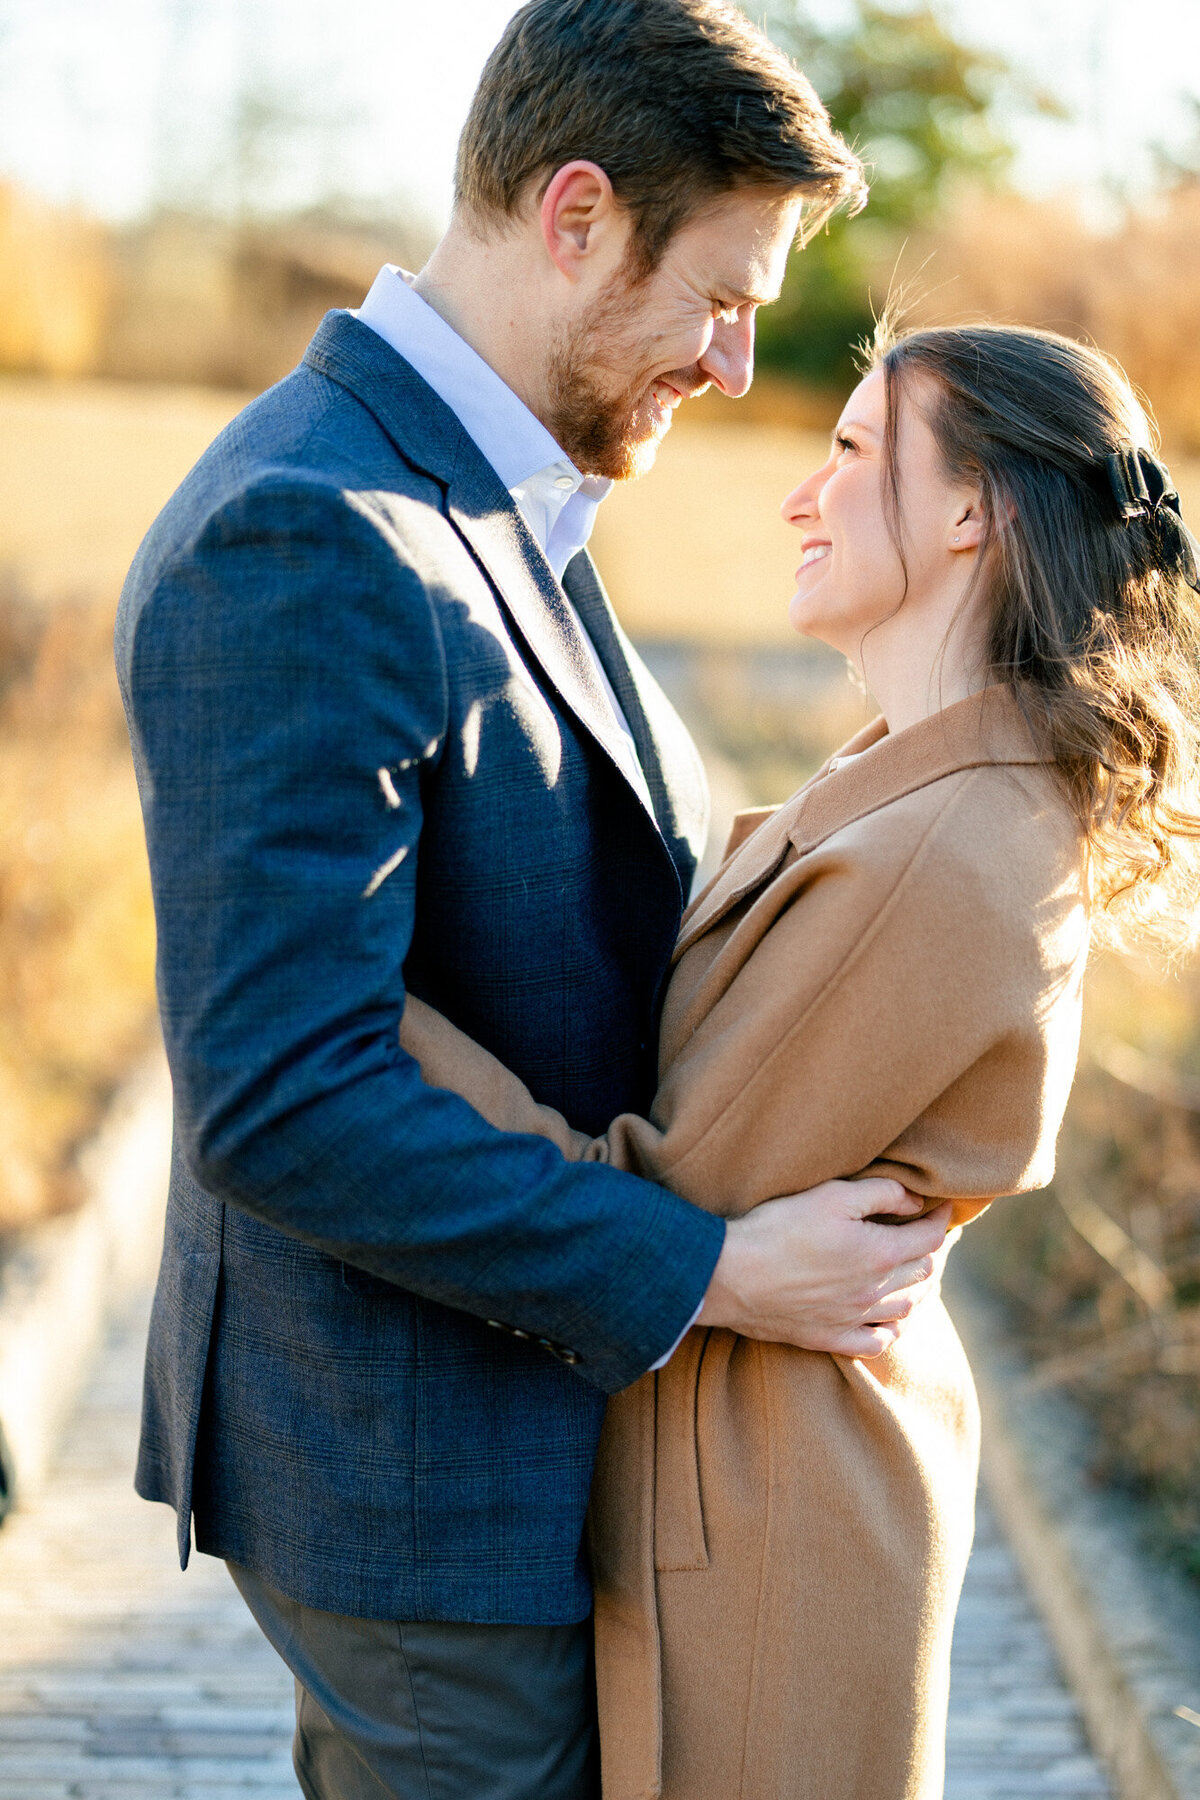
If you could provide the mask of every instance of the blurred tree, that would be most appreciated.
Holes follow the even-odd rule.
[[[1190,113],[1190,128],[1181,141],[1173,145],[1158,143],[1152,146],[1152,153],[1161,185],[1169,191],[1184,188],[1193,188],[1200,183],[1200,96],[1186,94],[1183,98],[1186,111]]]
[[[1059,104],[1018,75],[1002,56],[959,42],[929,4],[894,6],[875,0],[851,0],[845,22],[833,27],[817,23],[809,0],[769,0],[765,21],[768,32],[806,71],[830,111],[834,125],[865,159],[872,192],[867,212],[852,222],[838,217],[792,260],[782,300],[762,316],[758,337],[761,366],[819,385],[844,387],[854,374],[853,346],[873,329],[871,281],[887,280],[909,230],[930,220],[945,200],[952,184],[968,180],[994,184],[1006,170],[1013,149],[998,116],[1001,100],[1045,112],[1060,112]]]

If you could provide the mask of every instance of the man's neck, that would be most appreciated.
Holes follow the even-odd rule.
[[[543,335],[530,330],[530,309],[521,297],[526,286],[510,239],[484,240],[468,233],[460,223],[454,222],[412,284],[415,292],[490,366],[544,425],[547,421],[543,354],[536,353],[531,346]]]

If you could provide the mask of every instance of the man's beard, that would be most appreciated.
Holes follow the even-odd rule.
[[[637,287],[620,274],[602,297],[592,318],[566,329],[552,351],[547,368],[549,415],[547,422],[556,441],[582,473],[626,481],[648,471],[670,424],[670,412],[661,420],[656,414],[650,394],[655,378],[645,374],[614,394],[613,368],[636,358],[642,307]],[[684,395],[707,385],[697,369],[673,372]],[[631,354],[622,358],[622,345],[629,345]]]

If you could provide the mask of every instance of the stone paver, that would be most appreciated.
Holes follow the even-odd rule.
[[[130,1486],[146,1314],[142,1308],[111,1335],[52,1481],[34,1512],[13,1516],[0,1533],[0,1800],[295,1800],[299,1793],[290,1765],[291,1681],[250,1620],[222,1566],[199,1556],[184,1577],[175,1563],[172,1516],[137,1500]],[[956,1631],[946,1800],[1111,1800],[1111,1789],[1085,1745],[1076,1708],[1060,1682],[1048,1643],[985,1505]]]

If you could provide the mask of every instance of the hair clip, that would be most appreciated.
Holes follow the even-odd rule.
[[[1152,503],[1141,463],[1141,453],[1129,444],[1106,456],[1104,460],[1112,492],[1121,515],[1126,520],[1146,516],[1151,510]]]
[[[1178,492],[1166,465],[1146,450],[1127,444],[1105,457],[1104,461],[1111,489],[1122,519],[1127,523],[1136,518],[1149,518],[1162,510],[1170,515],[1175,529],[1176,570],[1187,584],[1200,594],[1200,546],[1183,520]]]

